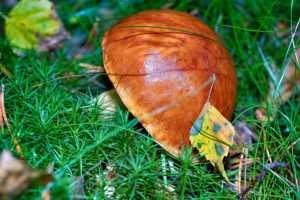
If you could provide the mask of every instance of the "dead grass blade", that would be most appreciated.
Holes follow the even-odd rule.
[[[245,154],[241,153],[240,158],[239,168],[238,177],[238,193],[241,193],[241,182],[242,170],[243,166],[242,168],[243,165],[244,155]],[[244,153],[244,148],[242,150]]]
[[[9,132],[13,138],[13,141],[16,146],[16,151],[22,154],[22,150],[17,140],[13,135],[12,130],[11,130],[8,122],[7,117],[5,110],[4,96],[5,92],[5,86],[3,83],[1,87],[1,92],[0,97],[1,97],[0,101],[1,107],[0,106],[0,111],[1,117],[0,115],[1,120],[0,121],[0,125],[2,130],[2,134],[4,134],[4,128],[3,121],[5,122],[7,127],[9,131]],[[21,155],[20,158],[23,159],[23,155]]]
[[[13,78],[12,74],[8,71],[10,70],[7,70],[1,63],[0,65],[0,70],[9,77],[12,78]]]

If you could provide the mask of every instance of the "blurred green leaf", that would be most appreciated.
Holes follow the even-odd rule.
[[[11,46],[22,50],[29,49],[33,49],[39,51],[46,51],[50,48],[56,46],[62,40],[68,37],[69,34],[65,31],[61,22],[59,18],[54,9],[53,5],[50,1],[46,0],[21,0],[11,11],[7,17],[5,21],[5,32]],[[56,35],[59,34],[59,37]]]

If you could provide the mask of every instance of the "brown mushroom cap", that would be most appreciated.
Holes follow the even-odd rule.
[[[216,79],[210,101],[228,120],[232,117],[236,95],[237,79],[233,61],[227,49],[213,40],[222,42],[220,38],[204,23],[192,15],[172,10],[152,10],[150,11],[143,11],[132,15],[122,20],[112,27],[122,27],[108,30],[103,37],[102,46],[104,57],[104,66],[109,77],[125,105],[134,116],[142,120],[142,124],[155,140],[161,144],[165,149],[174,154],[182,153],[182,144],[190,147],[189,134],[192,124],[197,118],[208,97],[210,85],[202,89],[194,95],[167,109],[157,114],[144,118],[148,114],[179,99],[183,98],[198,88],[210,78],[214,72]],[[171,29],[179,29],[204,35],[212,39],[190,33]],[[127,26],[155,26],[153,27],[125,27]],[[204,57],[206,53],[209,65]],[[170,29],[166,29],[157,27],[165,27]]]

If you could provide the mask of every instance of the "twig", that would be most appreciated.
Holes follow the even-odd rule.
[[[99,162],[89,169],[80,177],[78,177],[78,179],[73,183],[78,184],[79,181],[79,184],[83,185],[84,179],[85,176],[90,172],[101,164],[104,160],[105,159],[101,159]],[[84,195],[84,188],[80,188],[80,192]]]
[[[266,174],[268,170],[268,169],[272,169],[277,167],[281,167],[286,168],[291,166],[291,165],[286,163],[272,162],[274,163],[270,163],[266,164],[266,165],[261,173],[246,189],[242,194],[238,195],[238,199],[240,200],[244,200],[243,199],[247,193],[251,190],[258,181],[263,179]]]
[[[264,124],[261,124],[263,131],[263,137],[265,144],[266,152],[270,162],[272,163],[272,161],[269,151],[268,146],[266,140],[265,132],[264,128]]]
[[[233,169],[235,169],[239,167],[239,162],[238,164],[234,164],[238,162],[233,162],[230,164],[234,165],[230,168]],[[254,160],[250,158],[247,158],[247,166],[249,163],[249,165],[253,164]],[[257,158],[255,161],[259,161]],[[243,163],[244,166],[246,163]]]
[[[243,164],[244,154],[242,153],[241,152],[239,165],[238,180],[238,192],[241,193],[241,180],[242,170],[243,166],[242,168]],[[244,152],[244,148],[243,147],[242,152]]]
[[[248,160],[248,155],[247,157],[248,153],[248,147],[246,147],[244,153],[245,151],[245,160],[244,175],[244,188],[246,188],[247,184],[247,174],[246,176],[247,172],[247,168]]]
[[[101,159],[98,163],[85,172],[81,177],[83,180],[84,176],[85,176],[91,171],[100,165],[104,160],[105,159]]]

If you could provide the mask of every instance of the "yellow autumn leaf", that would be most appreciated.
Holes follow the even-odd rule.
[[[217,109],[208,102],[204,106],[197,120],[192,127],[190,133],[190,140],[193,146],[199,150],[200,155],[204,155],[212,164],[213,166],[217,166],[218,169],[226,180],[229,181],[224,168],[223,162],[223,158],[228,155],[229,147],[228,145],[232,145],[235,134],[234,128],[230,122],[224,117],[222,115]]]

